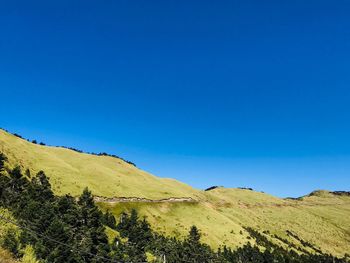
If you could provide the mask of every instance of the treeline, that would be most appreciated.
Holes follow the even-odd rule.
[[[23,250],[28,244],[33,247],[37,258],[42,262],[72,263],[93,262],[132,262],[203,263],[236,262],[271,262],[300,263],[304,262],[331,263],[342,263],[348,261],[323,254],[314,255],[307,253],[300,254],[280,247],[269,241],[265,236],[250,228],[246,229],[256,241],[257,246],[249,243],[243,247],[235,250],[225,247],[215,251],[200,241],[201,235],[197,227],[192,226],[187,237],[183,240],[165,236],[153,231],[145,218],[139,218],[136,210],[132,210],[130,214],[123,213],[118,222],[110,212],[103,213],[95,204],[91,193],[86,188],[78,199],[69,195],[61,196],[55,196],[51,189],[49,181],[44,172],[40,172],[33,176],[23,176],[19,167],[6,171],[4,167],[6,157],[0,153],[0,168],[2,175],[0,179],[0,206],[9,209],[16,220],[16,223],[0,215],[0,221],[11,222],[19,227],[18,233],[9,230],[5,235],[1,245],[20,259]],[[109,240],[106,234],[106,226],[120,233],[113,240]],[[265,247],[264,252],[259,247]]]
[[[86,152],[79,149],[73,147],[61,146],[52,146],[55,147],[59,147],[71,150],[80,153],[84,153],[99,156],[107,156],[115,158],[120,159],[125,162],[136,167],[136,164],[132,162],[114,154],[111,154],[104,152],[97,153],[93,152]],[[20,135],[16,133],[11,133],[13,135],[21,139],[25,140],[34,144],[38,144],[44,146],[46,146],[46,143],[42,142],[38,142],[36,139],[32,140],[26,139]],[[0,128],[8,133],[10,133],[7,129]]]
[[[210,187],[205,189],[204,191],[210,191],[216,189],[220,187],[224,187],[222,186],[212,186]],[[253,191],[254,189],[253,188],[245,187],[238,187],[238,189],[247,190]]]

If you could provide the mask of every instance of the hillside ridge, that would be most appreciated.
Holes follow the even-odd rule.
[[[26,143],[41,147],[45,147],[50,149],[56,149],[54,148],[70,151],[73,153],[77,153],[97,157],[109,157],[117,159],[120,161],[137,168],[134,162],[129,161],[117,155],[103,152],[98,153],[90,152],[86,152],[72,147],[66,146],[60,146],[48,145],[42,142],[39,143],[35,140],[30,140],[25,138],[17,133],[12,133],[5,129],[0,127],[0,150],[6,152],[2,144],[3,139],[2,135],[14,136],[16,138]],[[350,191],[341,190],[335,191],[331,191],[324,189],[320,190],[315,190],[305,195],[298,197],[291,197],[281,198],[282,199],[291,199],[298,200],[304,197],[317,195],[319,196],[323,194],[329,194],[346,196],[350,196]],[[215,185],[207,188],[203,190],[192,188],[193,189],[200,192],[210,192],[216,189],[232,189],[223,186],[219,186]],[[131,201],[134,198],[138,198],[137,196],[111,196],[105,197],[106,198],[130,198]],[[235,187],[234,189],[238,189],[247,190],[255,192],[253,188],[247,187]],[[193,198],[191,197],[176,197],[170,196],[164,199],[173,198]],[[167,180],[171,180],[176,181],[175,179],[169,178],[158,177],[158,178]],[[162,199],[148,199],[153,201],[162,200]],[[144,199],[147,200],[148,198],[141,197],[140,199]],[[277,197],[275,198],[279,198],[281,197]]]
[[[157,177],[138,168],[131,164],[113,156],[101,155],[95,155],[77,152],[69,149],[58,147],[54,147],[31,143],[17,136],[11,134],[3,130],[0,130],[0,151],[4,152],[8,157],[11,166],[20,165],[24,170],[29,169],[30,174],[34,174],[42,170],[49,176],[54,192],[60,195],[69,193],[77,197],[86,186],[92,191],[95,196],[114,197],[118,196],[135,197],[150,199],[160,199],[178,197],[188,197],[195,198],[199,191],[186,184],[170,178],[165,178]]]

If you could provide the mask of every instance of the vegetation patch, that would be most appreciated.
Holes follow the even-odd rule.
[[[22,248],[33,248],[29,251],[42,262],[145,262],[201,262],[205,263],[234,262],[293,262],[297,263],[308,262],[347,262],[346,258],[341,259],[323,253],[318,255],[306,253],[300,255],[292,251],[279,247],[251,228],[245,228],[258,245],[263,246],[265,250],[261,251],[259,247],[249,242],[239,249],[235,250],[225,246],[216,251],[201,242],[201,232],[195,225],[191,226],[187,236],[181,240],[173,237],[169,237],[153,230],[146,218],[140,218],[135,208],[128,212],[121,212],[118,222],[109,210],[104,213],[97,207],[90,191],[86,188],[78,199],[68,195],[55,197],[48,179],[44,172],[39,172],[30,179],[24,176],[18,166],[10,170],[4,171],[5,156],[0,153],[0,169],[4,175],[0,176],[0,206],[3,211],[10,211],[13,215],[2,213],[0,220],[14,227],[6,227],[6,231],[3,235],[2,248],[10,252],[14,257],[26,259]],[[193,206],[198,204],[187,204]]]

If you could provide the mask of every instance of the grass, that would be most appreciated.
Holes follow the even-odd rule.
[[[279,198],[263,193],[248,190],[236,189],[218,188],[208,192],[198,190],[175,180],[156,177],[116,158],[78,153],[67,149],[37,145],[33,144],[0,130],[0,151],[7,155],[11,166],[19,164],[25,169],[30,167],[32,174],[43,169],[49,177],[55,193],[59,195],[69,193],[76,196],[80,194],[86,185],[96,195],[108,197],[140,197],[152,199],[159,199],[171,197],[192,197],[199,201],[198,203],[120,203],[116,204],[100,203],[99,206],[104,210],[110,209],[117,218],[121,212],[136,208],[142,216],[146,216],[154,229],[167,235],[184,238],[192,224],[198,226],[202,233],[202,240],[215,248],[225,244],[232,247],[241,246],[249,240],[248,233],[244,230],[244,226],[249,226],[265,232],[270,240],[283,245],[274,235],[284,238],[298,246],[303,246],[298,240],[287,234],[287,230],[326,252],[341,256],[350,251],[350,197],[334,195],[326,191],[317,191],[311,196],[307,196],[297,200]],[[118,234],[109,229],[107,234],[111,239]]]
[[[171,236],[175,236],[182,239],[186,236],[191,226],[196,225],[201,230],[203,237],[203,241],[214,247],[224,243],[231,246],[238,246],[243,245],[246,241],[247,234],[240,224],[234,222],[219,212],[212,209],[205,203],[192,204],[188,203],[157,203],[153,204],[147,203],[121,203],[116,205],[104,203],[99,203],[99,206],[104,210],[109,210],[118,217],[122,211],[129,211],[133,208],[137,209],[141,216],[145,216],[151,224],[153,229],[160,233]],[[245,233],[243,235],[239,235],[240,230]]]
[[[170,203],[124,203],[114,204],[100,203],[99,206],[104,210],[109,210],[118,217],[122,211],[129,211],[133,208],[137,209],[141,215],[146,217],[154,229],[165,234],[182,238],[186,236],[191,225],[195,224],[202,230],[202,240],[215,248],[221,245],[227,245],[233,247],[241,246],[248,241],[248,234],[242,226],[249,226],[257,229],[261,232],[268,231],[269,239],[280,244],[279,239],[273,238],[275,234],[303,248],[299,241],[286,234],[288,230],[326,252],[341,256],[350,250],[350,197],[332,195],[321,198],[313,196],[299,201],[281,199],[265,194],[247,190],[219,188],[209,192],[205,193],[206,199],[196,204]]]
[[[320,248],[326,252],[338,255],[342,255],[350,250],[350,198],[345,196],[336,196],[331,194],[326,197],[318,197],[316,196],[306,197],[301,200],[286,200],[255,192],[237,189],[219,189],[214,191],[210,194],[227,199],[233,200],[225,205],[220,204],[222,213],[233,220],[238,220],[247,225],[260,229],[261,231],[268,230],[270,233],[275,234],[295,243],[299,243],[286,234],[286,229],[296,234],[302,239],[311,243]],[[232,201],[237,199],[240,201]]]
[[[170,197],[195,197],[197,191],[191,187],[175,180],[156,177],[129,164],[120,159],[106,156],[97,156],[89,154],[79,153],[65,148],[44,146],[31,143],[19,138],[0,129],[0,151],[5,153],[9,159],[11,165],[15,165],[19,164],[25,169],[30,168],[32,173],[44,170],[50,178],[50,181],[54,190],[57,194],[64,194],[69,193],[78,196],[86,186],[96,195],[108,197],[120,196],[131,197],[140,197],[152,199],[160,199]]]

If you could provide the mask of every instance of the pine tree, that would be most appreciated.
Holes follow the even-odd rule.
[[[2,153],[0,153],[0,171],[1,173],[4,169],[4,165],[7,160],[7,157]]]
[[[7,230],[2,241],[2,247],[8,250],[15,255],[18,256],[19,250],[19,242],[16,236],[16,231],[12,228],[11,228]]]
[[[214,254],[210,248],[206,245],[205,244],[201,244],[200,241],[201,236],[199,231],[197,227],[196,226],[192,226],[189,232],[189,234],[183,244],[183,253],[184,261],[196,263],[197,262],[202,262],[204,263],[208,262],[213,262],[217,259],[216,258]]]
[[[201,236],[197,227],[193,225],[190,229],[189,234],[188,241],[192,244],[197,246],[200,245],[200,238]]]
[[[107,226],[113,229],[116,229],[116,221],[114,216],[108,209],[107,211],[103,216],[103,223]]]
[[[85,188],[78,202],[80,214],[79,220],[81,225],[81,231],[79,236],[79,240],[83,243],[78,247],[86,252],[94,254],[105,257],[108,257],[109,250],[108,241],[107,235],[105,233],[105,229],[102,223],[102,213],[95,204],[91,192],[86,188]],[[86,256],[85,260],[88,262],[95,262],[96,258],[90,256]]]
[[[39,171],[36,175],[32,180],[31,187],[31,194],[35,195],[38,201],[39,200],[46,201],[53,200],[54,196],[54,195],[51,189],[51,185],[47,177],[43,171]]]

